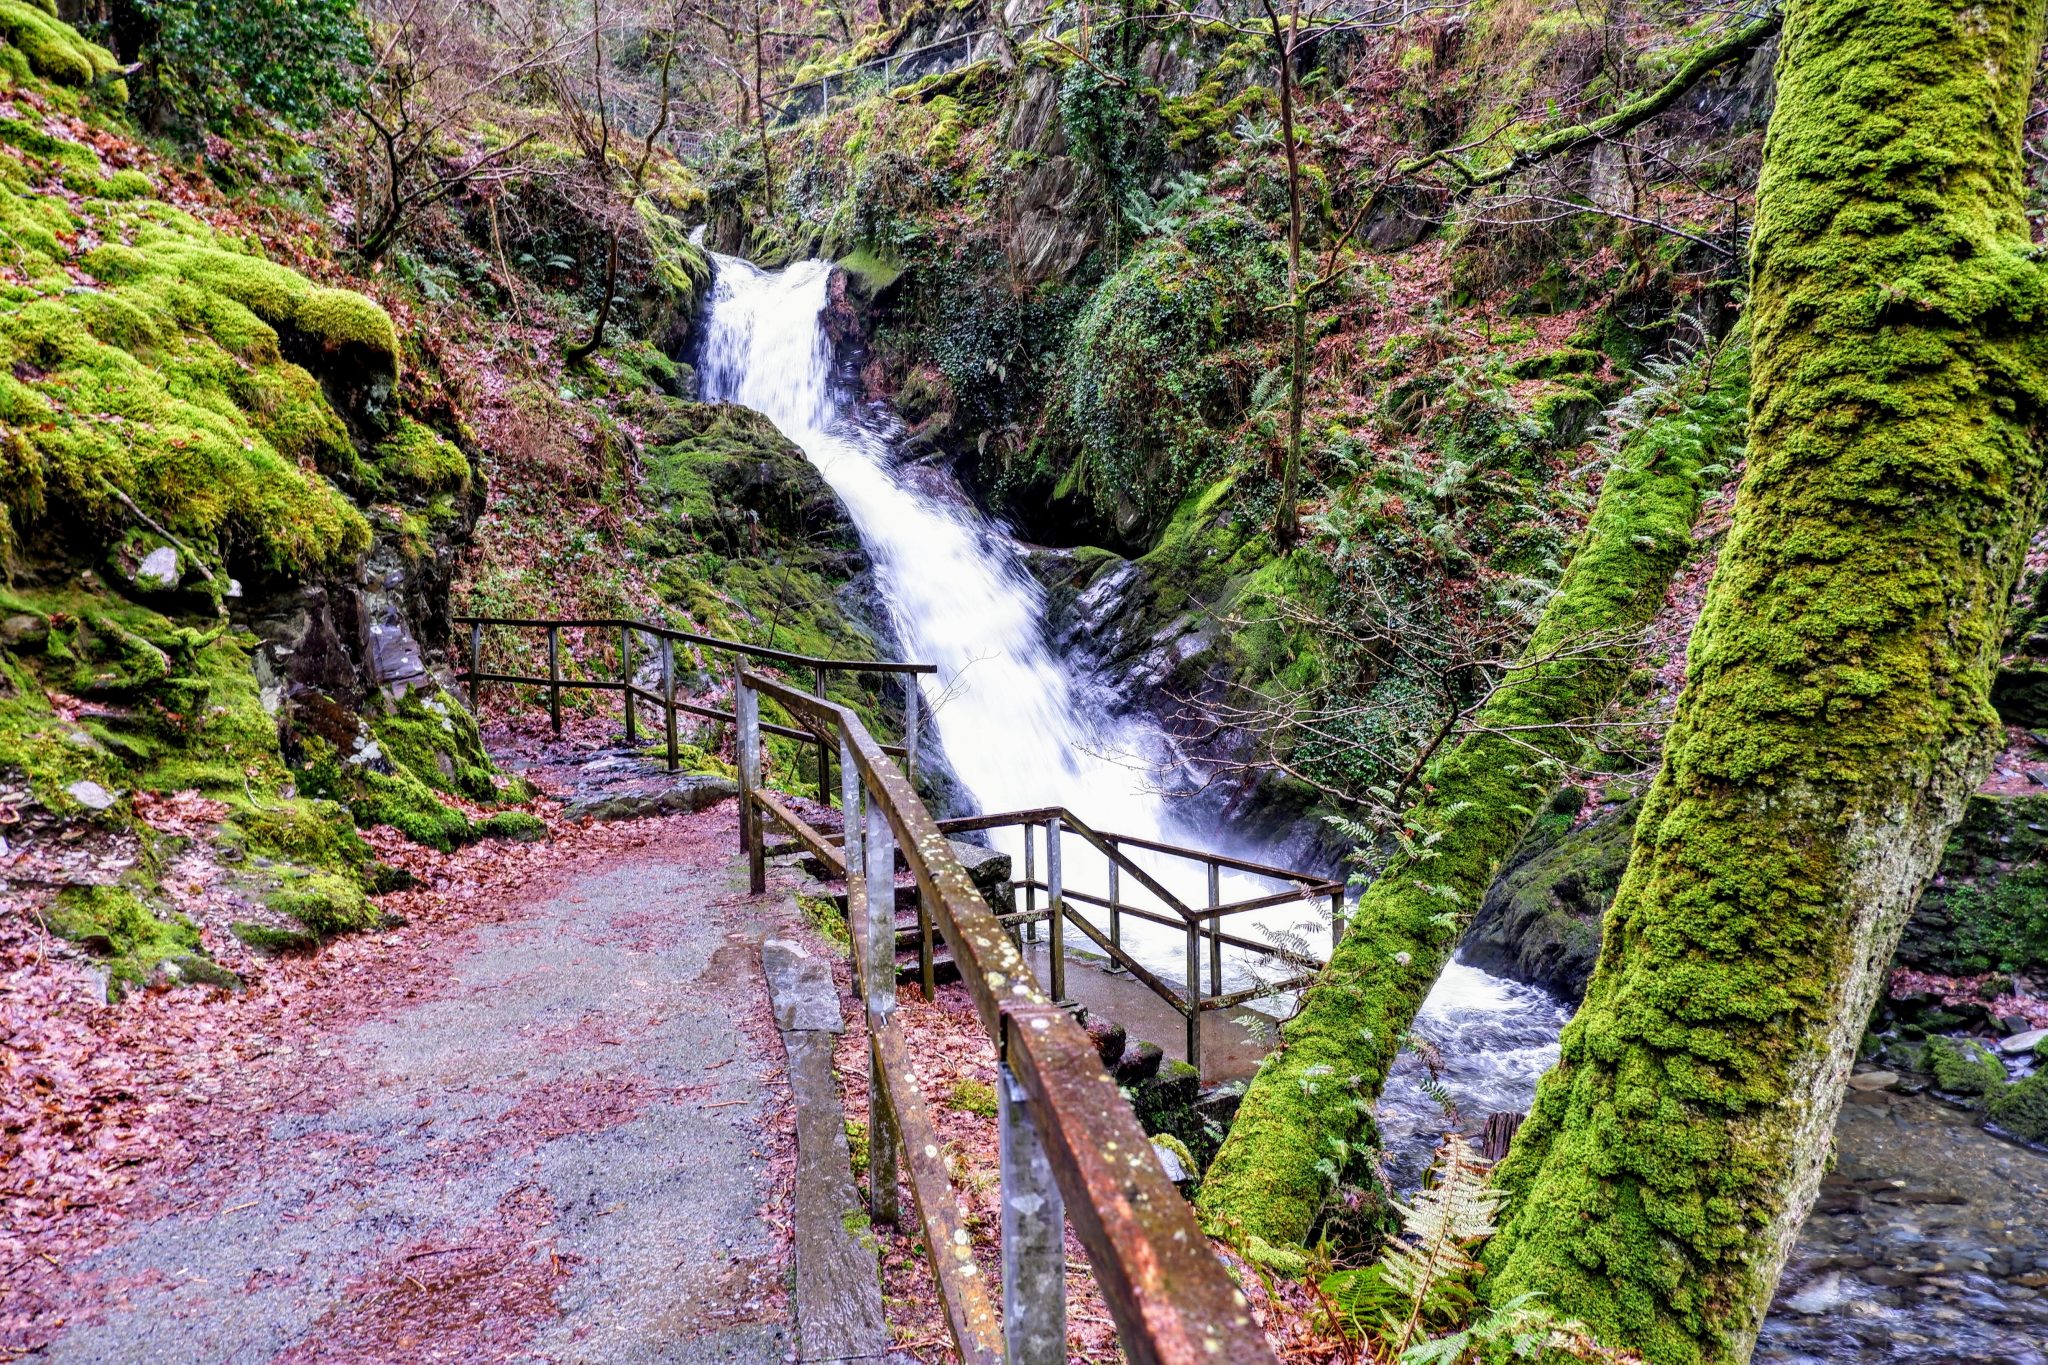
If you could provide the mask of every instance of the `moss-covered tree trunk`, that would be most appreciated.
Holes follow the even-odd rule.
[[[2041,1],[1791,0],[1755,223],[1751,465],[1692,649],[1687,682],[1587,996],[1499,1178],[1510,1197],[1509,1221],[1488,1252],[1495,1298],[1536,1290],[1550,1307],[1658,1364],[1746,1360],[1792,1241],[1816,1194],[1852,1055],[1904,922],[2000,737],[1988,695],[2005,609],[2039,505],[2044,290],[2022,210],[2022,129],[2042,36]]]
[[[1442,757],[1410,821],[1435,839],[1392,862],[1363,894],[1342,943],[1283,1032],[1283,1049],[1255,1076],[1225,1143],[1202,1185],[1198,1206],[1211,1232],[1239,1241],[1298,1242],[1306,1238],[1338,1172],[1358,1144],[1378,1141],[1369,1115],[1405,1032],[1452,952],[1473,910],[1583,747],[1585,733],[1569,724],[1603,712],[1633,664],[1635,638],[1656,612],[1672,574],[1687,556],[1700,498],[1700,470],[1729,453],[1739,438],[1747,368],[1738,348],[1728,348],[1667,411],[1653,416],[1627,440],[1607,478],[1580,546],[1523,655],[1523,667],[1474,714],[1472,732]]]

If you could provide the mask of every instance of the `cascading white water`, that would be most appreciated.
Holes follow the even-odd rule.
[[[703,343],[701,382],[705,398],[742,404],[765,414],[805,453],[844,502],[871,556],[894,626],[909,657],[932,661],[940,670],[927,690],[941,742],[956,776],[984,810],[1002,811],[1064,804],[1103,829],[1166,838],[1171,823],[1150,783],[1158,752],[1154,738],[1085,704],[1042,638],[1043,592],[1021,563],[1019,551],[952,488],[917,488],[892,467],[890,434],[843,411],[832,392],[830,347],[819,321],[831,272],[829,264],[809,260],[770,274],[739,260],[719,256]]]
[[[933,719],[953,771],[983,810],[997,811],[1062,804],[1099,828],[1175,842],[1215,844],[1215,839],[1178,830],[1170,802],[1159,790],[1154,771],[1171,753],[1159,736],[1113,715],[1080,691],[1043,636],[1043,593],[1022,562],[1021,552],[938,470],[905,468],[896,459],[887,415],[849,412],[833,391],[829,342],[821,324],[832,267],[814,260],[771,273],[719,256],[700,358],[703,396],[742,404],[767,415],[804,452],[843,500],[868,550],[899,638],[909,655],[936,663]],[[1524,1105],[1563,1021],[1563,1008],[1544,993],[1456,964],[1438,981],[1417,1030],[1438,1042],[1450,1063],[1443,1085],[1474,1114]],[[1420,1135],[1442,1126],[1442,1116],[1405,1063],[1388,1099],[1395,1127]],[[1126,922],[1125,944],[1167,978],[1179,980],[1184,959],[1182,935]],[[1300,931],[1312,913],[1299,906],[1254,913],[1261,928]],[[1162,862],[1153,868],[1182,899],[1197,905],[1207,889]],[[1224,900],[1270,890],[1270,883],[1230,882]],[[1250,955],[1238,954],[1226,969],[1239,977],[1253,966]],[[1069,863],[1069,886],[1090,873]]]

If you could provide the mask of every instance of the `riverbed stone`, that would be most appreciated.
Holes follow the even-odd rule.
[[[2000,1044],[2001,1050],[2008,1054],[2025,1054],[2033,1051],[2040,1045],[2048,1041],[2048,1028],[2031,1028],[2026,1031],[2015,1033],[2002,1040]]]
[[[1852,1090],[1868,1092],[1888,1090],[1895,1086],[1900,1079],[1898,1073],[1886,1070],[1877,1070],[1853,1074],[1849,1079],[1848,1083]]]

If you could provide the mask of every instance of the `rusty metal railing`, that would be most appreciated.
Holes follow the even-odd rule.
[[[1074,926],[1114,963],[1183,1017],[1185,1060],[1202,1071],[1201,1015],[1307,987],[1324,963],[1287,946],[1226,932],[1228,917],[1288,904],[1327,903],[1332,948],[1343,936],[1345,883],[1324,876],[1142,837],[1094,830],[1065,807],[1048,807],[937,821],[938,830],[948,835],[1016,827],[1022,834],[1023,873],[1010,882],[1021,909],[998,917],[1006,929],[1035,941],[1038,927],[1047,927],[1049,989],[1055,1000],[1065,1000],[1066,926]],[[1177,930],[1185,935],[1185,977],[1180,987],[1166,980],[1124,947],[1123,924],[1127,917]],[[1132,848],[1200,867],[1206,876],[1206,905],[1191,908],[1151,870],[1129,856]],[[1299,968],[1298,975],[1225,992],[1223,953],[1226,946]],[[1064,875],[1063,840],[1071,834],[1103,855],[1107,874],[1104,894],[1082,890]],[[795,816],[769,794],[761,803],[787,831],[830,868],[843,875],[839,834],[794,828]],[[1289,889],[1224,902],[1220,895],[1226,870],[1288,884]],[[928,997],[934,986],[932,925],[920,904],[918,931],[919,974]],[[1156,907],[1135,903],[1123,891],[1126,878],[1157,899]],[[1074,909],[1076,903],[1107,911],[1107,928],[1099,927]],[[1044,874],[1038,872],[1037,835],[1045,836]],[[1203,985],[1204,957],[1208,963],[1208,986]],[[1041,891],[1047,897],[1042,908],[1035,901]]]
[[[917,675],[936,672],[935,664],[879,660],[827,659],[621,618],[529,618],[457,615],[452,622],[469,628],[469,663],[455,677],[468,688],[472,709],[478,705],[483,684],[523,685],[547,689],[547,706],[554,734],[561,733],[561,694],[568,690],[621,692],[627,744],[638,744],[638,706],[644,702],[662,715],[667,767],[673,773],[679,766],[677,720],[680,713],[734,724],[735,712],[676,697],[675,646],[681,645],[731,656],[735,678],[745,659],[757,660],[807,672],[821,697],[831,673],[864,673],[900,676],[902,684],[901,709],[903,744],[883,746],[884,752],[904,759],[907,771],[914,774],[920,721],[921,690]],[[545,677],[483,669],[485,628],[545,629],[550,673]],[[619,677],[575,677],[564,674],[564,630],[617,632]],[[635,637],[652,639],[659,666],[658,691],[638,686],[633,662]],[[816,739],[819,800],[830,803],[832,753],[830,744]],[[766,732],[803,741],[815,740],[808,731],[764,722]]]
[[[1065,999],[1066,926],[1072,925],[1115,963],[1184,1017],[1186,1061],[1200,1073],[1202,1066],[1201,1016],[1308,986],[1324,963],[1286,946],[1225,931],[1228,917],[1294,903],[1328,904],[1332,948],[1343,937],[1345,883],[1315,874],[1137,836],[1095,831],[1066,808],[1046,808],[941,822],[946,833],[1019,827],[1023,838],[1023,876],[1012,881],[1023,909],[1002,917],[1003,923],[1032,937],[1040,923],[1047,928],[1049,985],[1056,999]],[[1148,968],[1123,945],[1123,923],[1128,917],[1182,932],[1185,943],[1184,983],[1179,989]],[[1223,953],[1227,946],[1300,969],[1294,977],[1225,992]],[[1204,873],[1206,904],[1192,908],[1166,885],[1157,869],[1148,869],[1128,854],[1132,848],[1198,867]],[[1106,886],[1101,894],[1077,888],[1064,872],[1063,841],[1075,836],[1106,859]],[[1289,884],[1287,889],[1223,902],[1222,877],[1226,870]],[[1156,907],[1133,903],[1123,889],[1127,878],[1158,901]],[[1075,909],[1077,904],[1107,911],[1107,929],[1098,926]],[[1042,830],[1045,841],[1044,877],[1036,870],[1036,835]],[[1044,909],[1033,903],[1039,891],[1047,896]],[[1204,956],[1209,971],[1207,989],[1203,984]]]
[[[1218,1262],[1085,1032],[1037,983],[1020,949],[959,862],[944,831],[853,711],[742,667],[736,677],[742,832],[753,890],[765,890],[765,823],[771,820],[845,870],[855,961],[870,1039],[869,1201],[876,1222],[898,1222],[898,1144],[954,1344],[966,1365],[1049,1365],[1066,1360],[1064,1227],[1070,1220],[1088,1255],[1128,1359],[1136,1365],[1274,1364],[1276,1359],[1240,1293]],[[1002,1265],[1001,1314],[972,1254],[965,1221],[896,1018],[896,862],[899,849],[930,921],[947,944],[998,1056]],[[845,836],[837,846],[763,788],[761,701],[765,697],[839,753]]]

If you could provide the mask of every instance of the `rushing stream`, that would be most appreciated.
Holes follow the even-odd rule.
[[[977,806],[990,812],[1062,804],[1103,830],[1229,850],[1215,832],[1186,829],[1162,788],[1177,759],[1167,738],[1129,717],[1082,666],[1054,655],[1045,638],[1043,591],[1025,567],[1023,548],[979,511],[944,470],[896,458],[899,427],[891,414],[850,403],[835,381],[830,343],[821,324],[832,267],[812,260],[771,273],[720,255],[702,341],[700,377],[705,399],[739,403],[767,415],[801,449],[842,499],[868,551],[893,627],[906,653],[939,666],[925,693],[949,767]],[[1903,1104],[1895,1114],[1855,1113],[1860,1144],[1845,1152],[1874,1209],[1899,1209],[1889,1220],[1863,1213],[1861,1186],[1826,1200],[1798,1250],[1756,1360],[1781,1363],[1987,1361],[2045,1365],[2029,1301],[1986,1308],[1986,1267],[2005,1254],[2007,1276],[2023,1273],[2012,1257],[1919,1210],[1952,1208],[1952,1203],[1920,1204],[1903,1171],[1894,1176],[1883,1135],[1918,1112]],[[1526,1110],[1538,1075],[1553,1061],[1569,1007],[1542,990],[1454,963],[1433,989],[1416,1030],[1433,1048],[1438,1082],[1468,1122],[1497,1110]],[[1412,1184],[1448,1118],[1425,1086],[1425,1063],[1415,1055],[1403,1057],[1379,1108],[1400,1183]],[[1929,1269],[1901,1290],[1858,1245],[1881,1237],[1910,1241],[1931,1235],[1949,1244],[1953,1269],[1936,1252]],[[1181,936],[1126,930],[1128,945],[1168,980],[1182,979]],[[2003,1146],[1965,1123],[1952,1134],[1965,1166],[1994,1164]],[[1268,911],[1266,929],[1300,928],[1300,909]],[[2011,1215],[1973,1209],[1966,1222],[2014,1224]],[[1069,862],[1069,886],[1093,875]],[[1270,887],[1247,884],[1227,889],[1224,898]],[[1241,954],[1235,973],[1255,970]],[[1932,1199],[1963,1199],[1940,1189]]]

